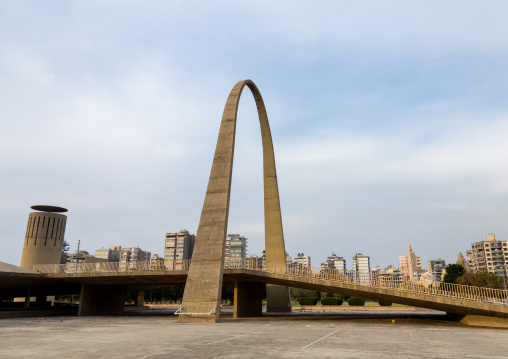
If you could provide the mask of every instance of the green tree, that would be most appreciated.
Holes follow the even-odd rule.
[[[230,303],[233,303],[234,301],[234,284],[223,284],[222,287],[222,296],[221,296],[223,301],[230,301]]]
[[[457,283],[457,279],[465,273],[465,270],[463,266],[459,264],[450,264],[445,267],[445,269],[446,273],[443,279],[444,284],[445,283]]]
[[[471,272],[466,272],[458,278],[457,283],[465,285],[498,289],[504,289],[504,284],[502,276],[495,273],[491,273],[484,270],[485,271]]]

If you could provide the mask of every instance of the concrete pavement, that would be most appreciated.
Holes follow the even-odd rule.
[[[117,358],[290,358],[453,358],[461,357],[478,358],[505,358],[508,351],[508,329],[473,328],[454,322],[445,321],[442,313],[425,311],[419,312],[384,312],[373,318],[368,313],[356,312],[351,315],[327,313],[297,314],[287,317],[265,317],[261,319],[235,320],[226,314],[224,322],[215,325],[178,323],[176,317],[167,315],[175,309],[151,309],[118,316],[90,317],[48,317],[0,319],[0,358],[53,358],[57,357],[88,358],[106,357]]]

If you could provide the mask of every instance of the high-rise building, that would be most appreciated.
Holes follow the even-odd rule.
[[[422,270],[422,264],[420,255],[416,255],[412,250],[410,243],[408,241],[407,252],[408,254],[404,256],[399,256],[399,266],[402,273],[407,277],[411,278],[415,278],[415,274],[418,270]]]
[[[321,264],[321,268],[326,268],[337,269],[342,271],[346,271],[346,261],[343,257],[339,257],[334,253],[332,253],[332,256],[327,257],[327,259],[322,263]]]
[[[238,234],[229,234],[226,238],[225,253],[225,268],[236,268],[243,267],[246,258],[247,252],[247,238]]]
[[[472,249],[466,252],[466,256],[469,266],[472,271],[478,271],[485,270],[492,273],[496,273],[503,276],[506,276],[506,266],[508,262],[508,241],[499,241],[495,239],[495,234],[491,233],[487,235],[487,241],[476,242],[472,244]]]
[[[370,272],[370,258],[371,257],[362,255],[362,253],[357,253],[353,258],[353,271],[360,275],[361,280],[366,280],[367,276]]]
[[[446,261],[440,258],[436,260],[430,260],[428,263],[429,268],[429,272],[434,276],[437,281],[442,281],[444,274],[444,269],[446,266]]]
[[[311,266],[311,257],[309,256],[304,255],[304,253],[298,253],[298,255],[294,257],[293,263],[296,264],[304,266]]]
[[[164,260],[166,268],[171,269],[186,269],[182,267],[188,263],[183,261],[191,260],[195,242],[195,235],[191,235],[187,230],[181,230],[176,233],[166,233],[165,238]]]
[[[107,249],[103,248],[100,249],[95,251],[95,257],[98,258],[106,260],[108,262],[119,262],[121,247],[122,246],[111,246],[111,247]]]
[[[142,250],[138,247],[129,247],[127,248],[122,248],[120,252],[119,266],[120,270],[136,269],[140,266],[146,267],[148,270],[151,254],[152,253]]]

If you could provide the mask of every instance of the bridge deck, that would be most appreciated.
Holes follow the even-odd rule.
[[[468,314],[508,318],[507,291],[409,279],[398,279],[333,270],[324,270],[311,267],[296,267],[289,265],[285,267],[267,265],[265,269],[239,268],[224,268],[224,282],[259,282],[321,291],[381,300],[464,315]],[[189,264],[169,270],[165,268],[150,268],[146,266],[125,269],[113,268],[107,263],[97,263],[85,266],[70,272],[61,266],[47,266],[35,268],[41,272],[46,272],[45,277],[76,284],[109,285],[121,286],[130,289],[146,289],[164,285],[186,283]]]

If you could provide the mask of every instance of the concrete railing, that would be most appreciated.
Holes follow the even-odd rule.
[[[252,258],[248,259],[229,260],[225,264],[225,268],[234,269],[246,269],[271,273],[281,274],[289,276],[322,279],[340,283],[355,284],[360,286],[392,289],[408,292],[480,302],[484,302],[503,305],[507,303],[508,291],[503,290],[446,283],[427,280],[421,280],[375,273],[364,273],[293,264],[280,264],[266,263],[260,259]],[[55,274],[59,273],[76,274],[90,272],[119,274],[137,271],[145,271],[164,272],[190,269],[191,260],[177,260],[175,261],[167,261],[163,264],[152,262],[132,262],[128,263],[108,262],[86,263],[69,263],[61,265],[51,264],[34,265],[34,271],[42,273]]]
[[[71,262],[64,264],[42,264],[34,265],[33,270],[42,273],[50,273],[54,274],[59,273],[73,273],[96,272],[119,272],[142,271],[166,271],[185,270],[189,269],[190,264],[190,260],[176,260],[164,263],[159,263],[146,261],[130,262],[97,262],[93,263],[79,262]]]
[[[264,270],[267,272],[299,276],[310,278],[323,279],[344,283],[355,284],[362,286],[392,289],[421,294],[452,298],[471,301],[482,302],[505,305],[507,303],[508,291],[504,290],[455,284],[426,280],[411,279],[404,277],[397,277],[384,274],[372,273],[360,273],[353,271],[341,271],[341,270],[291,264],[284,265],[267,263]]]

